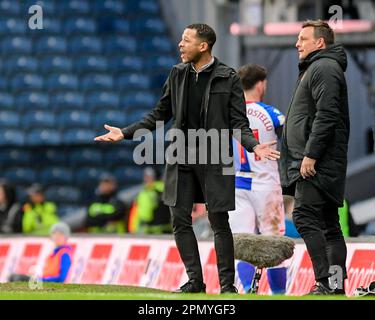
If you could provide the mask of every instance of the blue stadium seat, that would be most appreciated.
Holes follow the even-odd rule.
[[[18,112],[12,111],[1,111],[0,109],[0,127],[3,128],[19,128],[20,122],[20,116]]]
[[[157,101],[157,99],[156,95],[150,92],[132,92],[123,96],[121,103],[126,109],[136,108],[140,107],[145,109],[154,107]]]
[[[19,166],[28,165],[33,162],[32,161],[32,153],[23,149],[11,147],[12,148],[5,148],[7,149],[1,148],[0,151],[0,158],[2,163],[6,165],[12,165]]]
[[[143,170],[141,167],[137,166],[122,166],[114,170],[114,174],[118,180],[119,184],[122,184],[128,186],[136,184],[142,183],[143,175]]]
[[[60,145],[62,140],[60,132],[58,130],[46,129],[34,129],[27,133],[26,137],[26,141],[27,145],[32,146],[42,146],[46,145],[51,146],[56,146]]]
[[[77,17],[66,20],[64,28],[66,34],[70,35],[73,34],[81,34],[79,35],[86,34],[94,34],[96,31],[96,26],[95,19],[87,17]]]
[[[52,99],[51,106],[55,109],[80,109],[84,107],[84,95],[80,92],[60,92],[55,95],[54,95]]]
[[[52,34],[56,34],[57,35],[62,34],[63,30],[62,25],[60,20],[56,18],[52,18],[44,17],[43,20],[43,28],[44,29],[36,31],[38,32],[42,31],[43,32],[50,35]]]
[[[100,54],[102,49],[102,44],[100,38],[93,36],[79,36],[72,38],[69,43],[69,52],[72,54]]]
[[[5,170],[4,169],[3,175],[4,177],[14,184],[19,184],[28,185],[33,183],[36,182],[37,178],[35,171],[33,169],[25,167],[26,168],[21,168],[15,167],[17,168],[9,168]]]
[[[91,116],[90,112],[84,111],[72,110],[74,111],[65,111],[59,114],[58,119],[58,124],[60,128],[89,128],[91,123]]]
[[[87,91],[96,90],[110,90],[114,89],[113,78],[111,74],[86,74],[82,79],[82,89]]]
[[[40,181],[43,185],[64,184],[69,184],[73,183],[73,174],[72,170],[65,167],[46,167],[48,168],[43,168],[40,174]]]
[[[61,74],[54,74],[48,77],[48,89],[51,90],[61,91],[62,90],[77,90],[78,88],[79,82],[78,77],[74,74],[65,73]]]
[[[58,165],[65,166],[68,164],[68,160],[67,153],[65,152],[61,152],[61,150],[60,146],[57,148],[49,148],[45,149],[44,148],[42,152],[33,152],[33,159],[34,161],[42,166],[54,165]]]
[[[45,17],[52,16],[50,15],[56,14],[57,7],[55,6],[55,2],[50,0],[25,0],[21,1],[24,3],[23,9],[25,13],[28,13],[29,8],[33,5],[38,5],[42,7],[44,16]]]
[[[46,109],[50,107],[49,99],[49,95],[47,93],[35,91],[32,91],[28,92],[23,92],[15,97],[15,104],[18,109],[26,109],[30,110],[41,109]]]
[[[60,203],[67,203],[71,204],[78,203],[81,199],[81,192],[79,188],[71,186],[51,186],[47,188],[46,193],[46,198],[50,201],[51,201],[55,202],[59,204],[58,211],[59,211],[59,215],[63,216],[67,214],[66,213],[65,210],[68,211],[68,209],[66,209],[62,210],[62,205],[61,207]],[[66,208],[72,209],[72,206],[66,207],[68,206],[63,206]]]
[[[13,95],[7,92],[0,92],[0,108],[3,109],[11,109],[15,108],[15,104]]]
[[[159,55],[155,56],[151,56],[147,57],[146,62],[146,67],[148,71],[153,72],[161,70],[170,70],[174,65],[178,63],[178,62],[175,57],[166,55]]]
[[[39,60],[34,57],[30,56],[13,56],[4,61],[4,71],[9,74],[11,75],[22,72],[37,72],[38,70],[38,61]]]
[[[27,23],[25,19],[11,18],[1,18],[0,21],[0,35],[5,36],[10,34],[17,35],[22,35],[26,33],[26,29]]]
[[[107,171],[101,167],[81,167],[81,168],[77,170],[75,177],[76,177],[76,184],[79,185],[83,185],[83,184],[91,186],[91,187],[97,184],[99,180],[101,175]]]
[[[0,3],[0,10],[1,14],[8,15],[18,15],[21,11],[21,6],[19,2],[18,1],[10,0],[1,0]]]
[[[151,111],[151,109],[135,109],[133,110],[129,110],[129,113],[127,113],[127,122],[131,124],[132,123],[139,121],[141,119]]]
[[[71,72],[73,68],[73,63],[71,58],[64,56],[53,55],[49,56],[45,56],[39,60],[41,61],[40,62],[41,70],[46,73],[62,72],[64,73]]]
[[[151,86],[151,81],[150,77],[146,74],[140,73],[131,73],[129,74],[124,74],[117,77],[116,83],[118,87],[119,90],[130,90],[134,89],[136,90],[149,89]]]
[[[124,13],[125,9],[126,2],[125,2],[121,0],[103,0],[101,1],[96,1],[95,4],[95,13],[101,15],[99,14],[116,15],[120,15]]]
[[[27,37],[18,36],[14,36],[12,37],[7,37],[2,41],[2,45],[1,47],[3,55],[24,54],[31,54],[32,52],[32,43],[31,39]]]
[[[71,145],[79,145],[86,144],[84,145],[91,144],[92,144],[96,135],[95,131],[88,129],[69,129],[64,131],[63,136],[63,140],[64,144]]]
[[[157,52],[159,56],[164,53],[170,53],[174,48],[169,38],[165,36],[154,36],[152,37],[148,37],[144,39],[143,40],[141,46],[142,51],[146,53],[150,53],[149,52],[153,53]]]
[[[141,35],[153,35],[164,34],[167,30],[165,22],[162,19],[158,18],[141,17],[134,20],[132,24],[130,26],[130,32],[133,33]]]
[[[140,0],[136,1],[130,1],[127,8],[128,12],[126,13],[131,14],[135,12],[142,14],[154,15],[159,14],[160,9],[159,6],[158,1],[152,0]]]
[[[135,38],[134,37],[126,36],[114,36],[106,38],[104,48],[106,53],[111,54],[116,53],[120,53],[124,55],[133,53],[136,54],[137,48],[137,42]]]
[[[98,92],[91,92],[86,95],[86,101],[85,103],[87,108],[89,108],[92,110],[97,108],[102,109],[102,108],[107,109],[107,108],[111,109],[115,109],[119,107],[120,103],[120,99],[118,94],[116,92],[106,91],[100,91]]]
[[[108,152],[104,152],[104,160],[106,163],[110,163],[112,165],[121,165],[123,166],[127,165],[132,164],[134,163],[133,158],[133,149],[124,147],[125,146],[121,146],[121,148],[117,148],[113,150],[109,150]]]
[[[78,72],[82,73],[93,72],[103,72],[108,70],[108,63],[106,58],[102,56],[80,56],[75,62],[75,68]]]
[[[124,111],[103,109],[103,111],[99,111],[95,116],[94,123],[94,127],[102,129],[104,124],[107,124],[112,126],[121,127],[125,127],[126,121],[126,116]]]
[[[2,129],[0,131],[0,146],[7,146],[11,145],[18,146],[23,146],[25,142],[25,135],[23,130],[17,129],[10,129],[6,130]]]
[[[81,148],[78,150],[74,151],[70,153],[70,166],[77,166],[92,165],[96,165],[98,166],[102,165],[102,161],[103,159],[101,151],[96,149],[88,148]]]
[[[28,89],[35,90],[39,90],[43,89],[44,80],[43,77],[38,74],[28,73],[24,73],[26,74],[19,74],[14,76],[11,80],[11,86],[14,91],[16,91]]]
[[[98,33],[101,34],[107,34],[105,35],[113,34],[120,35],[129,34],[130,30],[130,22],[127,20],[121,17],[115,17],[112,15],[107,15],[103,16],[99,16],[98,21]]]
[[[28,111],[23,115],[22,124],[23,127],[28,129],[31,128],[54,128],[56,125],[55,114],[53,113],[54,112],[37,110],[38,111],[32,110],[34,111]]]
[[[112,63],[110,64],[110,68],[112,72],[134,72],[132,71],[138,72],[142,71],[144,66],[143,60],[141,57],[137,56],[125,56],[121,55],[123,56],[118,56],[114,58]]]
[[[38,54],[65,54],[65,53],[67,49],[67,42],[65,37],[61,36],[44,36],[37,40],[36,44],[35,45],[35,53]]]
[[[63,14],[67,16],[77,15],[77,16],[90,14],[91,7],[90,6],[90,0],[66,0],[62,1],[59,1],[59,9],[62,13]]]
[[[5,77],[1,75],[0,76],[0,90],[4,91],[8,89],[8,79]]]

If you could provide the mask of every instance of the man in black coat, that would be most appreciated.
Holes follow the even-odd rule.
[[[342,46],[334,44],[334,33],[327,23],[320,21],[307,21],[300,32],[296,46],[298,50],[300,62],[299,67],[300,72],[295,91],[288,110],[283,135],[281,158],[281,176],[284,193],[295,196],[295,207],[293,213],[293,219],[297,229],[304,240],[312,262],[315,275],[316,283],[310,294],[322,294],[343,293],[343,279],[347,278],[345,265],[347,250],[339,222],[338,207],[342,206],[344,194],[347,162],[347,152],[350,126],[349,119],[347,89],[344,73],[347,67],[347,58]],[[332,290],[334,283],[328,282],[335,277],[337,286],[336,290]],[[335,276],[330,277],[333,272],[337,272]]]
[[[199,130],[220,132],[237,130],[242,144],[249,152],[254,152],[262,159],[277,160],[280,153],[270,147],[276,143],[259,144],[249,128],[244,97],[241,82],[235,71],[212,56],[212,48],[216,40],[215,30],[205,24],[193,24],[185,28],[179,47],[181,54],[182,63],[173,67],[163,89],[163,95],[153,110],[140,121],[123,129],[107,126],[108,133],[95,139],[98,141],[119,141],[123,139],[130,139],[137,135],[137,129],[155,130],[157,120],[167,122],[172,119],[173,123],[172,128],[181,131],[186,138],[190,140],[190,133]],[[167,154],[167,163],[165,173],[165,189],[163,195],[164,203],[170,207],[176,244],[190,280],[175,292],[205,292],[205,287],[197,242],[192,227],[192,219],[191,215],[193,203],[206,203],[210,223],[214,233],[221,292],[236,292],[234,285],[234,256],[233,239],[228,220],[228,211],[235,209],[234,186],[234,174],[222,174],[233,166],[233,162],[221,161],[217,163],[209,160],[205,163],[195,164],[189,161],[169,161]],[[184,144],[183,148],[188,155],[201,152],[212,155],[210,151],[218,153],[220,148],[226,149],[221,151],[232,156],[231,135],[220,135],[220,141],[208,143],[206,150],[202,150],[201,145],[195,142]],[[200,158],[195,154],[194,159]]]

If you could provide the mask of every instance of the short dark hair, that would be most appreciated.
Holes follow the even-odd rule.
[[[309,27],[313,27],[314,29],[314,36],[316,39],[321,38],[325,39],[325,44],[328,45],[334,44],[335,40],[335,35],[333,30],[329,25],[328,23],[321,20],[308,20],[303,23],[302,28]]]
[[[186,29],[192,29],[197,31],[197,36],[205,42],[207,42],[210,49],[211,51],[216,41],[216,34],[214,30],[209,25],[201,23],[197,23],[195,24],[191,24],[186,27]]]
[[[256,64],[248,64],[243,66],[238,70],[238,74],[241,80],[244,90],[250,90],[260,81],[264,81],[267,77],[267,72],[266,68],[260,65]]]

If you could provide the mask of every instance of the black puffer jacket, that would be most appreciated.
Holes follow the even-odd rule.
[[[304,156],[318,160],[315,167],[317,175],[309,179],[331,199],[336,205],[342,205],[344,194],[347,163],[347,153],[350,125],[349,118],[347,88],[344,73],[347,67],[347,57],[342,45],[332,45],[325,49],[313,52],[299,63],[300,73],[296,88],[289,107],[283,133],[281,161],[281,177],[283,188],[291,185],[301,177],[300,172],[301,163]]]

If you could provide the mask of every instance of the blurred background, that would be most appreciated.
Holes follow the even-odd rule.
[[[159,234],[171,232],[168,209],[160,202],[164,186],[161,180],[162,167],[145,167],[136,165],[133,158],[134,142],[129,141],[113,145],[103,145],[92,142],[95,136],[104,132],[103,123],[123,127],[139,119],[154,106],[161,93],[161,89],[171,67],[178,62],[177,45],[185,26],[194,22],[206,22],[217,31],[218,40],[213,53],[225,63],[236,68],[245,63],[257,63],[266,66],[269,74],[266,102],[286,112],[298,73],[298,60],[295,44],[302,20],[337,18],[337,42],[343,43],[348,53],[349,65],[346,75],[348,84],[351,127],[347,189],[349,236],[375,235],[375,166],[374,143],[375,119],[375,0],[318,1],[300,0],[100,0],[0,0],[0,178],[0,233],[48,234],[49,227],[58,220],[66,221],[74,231],[98,233],[146,233]],[[29,7],[36,4],[43,9],[43,29],[29,28]],[[211,231],[200,217],[206,211],[199,205],[194,208],[195,227],[202,237],[209,237]]]

